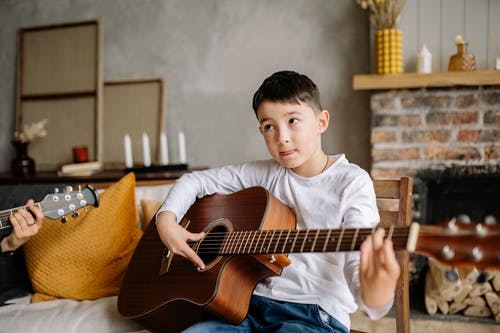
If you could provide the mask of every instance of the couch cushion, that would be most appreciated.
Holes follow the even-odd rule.
[[[153,218],[157,211],[160,207],[164,201],[158,200],[141,199],[140,202],[142,214],[141,225],[142,230],[146,230],[150,222]]]
[[[117,295],[125,270],[139,240],[142,233],[137,227],[136,222],[138,218],[135,202],[135,174],[130,173],[108,188],[100,197],[100,204],[98,208],[90,207],[88,213],[77,219],[71,219],[65,224],[46,219],[42,228],[25,246],[26,263],[33,287],[34,293],[32,302],[63,298],[78,300],[90,300],[112,295]]]

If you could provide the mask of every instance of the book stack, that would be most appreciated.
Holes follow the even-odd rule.
[[[102,163],[98,161],[91,162],[79,163],[62,165],[58,172],[58,176],[69,176],[67,177],[76,176],[90,176],[96,174],[102,170]]]

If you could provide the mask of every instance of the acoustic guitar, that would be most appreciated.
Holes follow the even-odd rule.
[[[252,292],[257,283],[265,278],[280,274],[283,268],[291,262],[283,253],[355,251],[375,229],[307,229],[295,230],[295,218],[290,209],[261,187],[253,187],[228,195],[213,195],[197,200],[180,223],[188,230],[195,233],[205,231],[206,235],[202,240],[189,243],[207,266],[203,271],[198,271],[190,261],[180,256],[173,255],[160,240],[155,224],[151,223],[143,235],[129,264],[118,297],[118,310],[123,316],[136,321],[152,331],[178,332],[203,319],[204,314],[208,312],[234,324],[240,323],[246,316]],[[467,226],[451,221],[446,225],[421,226],[417,224],[404,228],[386,228],[386,236],[392,238],[395,250],[406,250],[434,257],[446,263],[483,267],[500,266],[498,251],[500,232],[498,226],[481,225]]]
[[[91,186],[87,185],[83,190],[80,188],[75,192],[71,186],[66,187],[62,193],[57,189],[52,193],[45,196],[43,200],[34,204],[36,206],[42,211],[45,217],[54,220],[59,220],[64,223],[68,221],[68,216],[70,215],[74,218],[79,217],[81,209],[85,210],[90,205],[98,208],[99,202],[98,192]],[[0,211],[0,234],[10,233],[12,226],[9,217],[14,214],[17,210],[22,209],[29,211],[29,206],[22,206]]]

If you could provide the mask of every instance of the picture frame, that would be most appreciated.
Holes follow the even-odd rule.
[[[164,94],[165,82],[164,78],[157,77],[155,78],[141,78],[122,80],[104,81],[103,106],[103,156],[102,161],[105,169],[121,169],[125,167],[124,139],[125,133],[130,135],[132,146],[132,155],[134,164],[143,165],[142,133],[146,133],[149,139],[152,164],[158,163],[159,155],[159,142],[160,134],[165,128]]]
[[[23,28],[18,31],[18,74],[16,117],[16,130],[21,132],[23,125],[47,119],[47,137],[34,141],[29,148],[29,155],[36,161],[36,169],[40,171],[53,171],[65,164],[72,163],[72,147],[77,146],[87,146],[89,161],[97,161],[101,159],[102,134],[100,125],[102,108],[102,36],[100,20],[96,19]]]

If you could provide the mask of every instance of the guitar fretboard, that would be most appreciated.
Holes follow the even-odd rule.
[[[11,209],[0,211],[0,230],[3,230],[8,229],[12,227],[9,217],[14,214],[14,213],[20,209],[24,209],[28,211],[29,211],[29,207],[27,206],[19,206],[21,207],[16,207]],[[40,208],[41,208],[40,203],[34,203]]]
[[[198,253],[216,253],[220,255],[247,254],[268,254],[287,253],[310,252],[333,252],[354,251],[358,250],[362,242],[376,230],[374,229],[356,229],[323,229],[251,231],[219,232],[210,233],[200,242],[193,243],[194,250]],[[397,228],[392,227],[386,229],[386,237],[392,239],[395,250],[405,249],[407,244],[410,229],[409,227]]]

